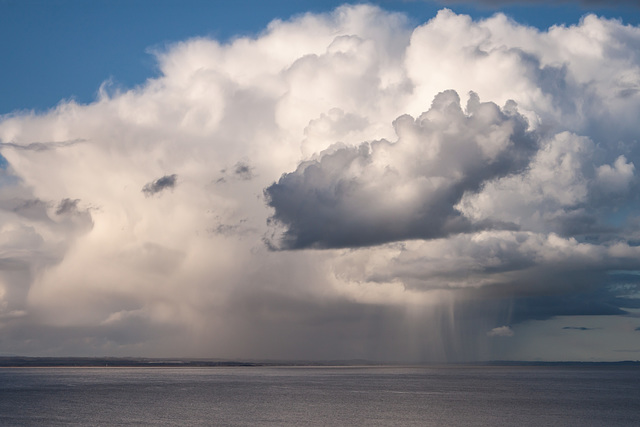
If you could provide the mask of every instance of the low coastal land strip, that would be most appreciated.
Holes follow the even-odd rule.
[[[0,356],[0,368],[23,367],[158,367],[257,367],[280,366],[385,366],[434,366],[434,364],[398,362],[384,362],[355,359],[351,360],[304,361],[286,361],[272,360],[262,361],[191,359],[138,358],[130,357],[36,357],[14,356]],[[487,361],[483,362],[463,363],[451,363],[443,365],[450,366],[590,366],[612,366],[629,367],[634,366],[640,368],[640,361],[596,362],[583,362],[561,361],[557,362],[543,361]]]

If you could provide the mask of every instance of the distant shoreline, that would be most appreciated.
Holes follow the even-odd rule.
[[[549,366],[572,367],[606,366],[611,367],[640,367],[640,361],[592,362],[570,361],[493,361],[458,363],[414,363],[382,362],[363,360],[295,361],[275,361],[269,360],[261,361],[225,360],[166,358],[89,357],[40,357],[6,356],[0,358],[0,368],[41,367],[353,367],[414,366],[418,367],[441,366],[490,366],[494,367],[505,366]]]

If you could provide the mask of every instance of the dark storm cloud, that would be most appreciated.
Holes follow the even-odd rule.
[[[283,249],[357,247],[409,239],[431,239],[488,228],[514,227],[505,223],[497,224],[489,220],[471,223],[454,208],[465,192],[475,192],[488,180],[522,170],[527,165],[536,145],[535,137],[527,131],[527,122],[517,111],[513,102],[501,109],[492,102],[481,103],[477,95],[472,93],[465,112],[461,109],[459,95],[452,90],[437,94],[430,109],[417,119],[404,115],[395,120],[394,127],[399,138],[396,143],[383,140],[367,142],[355,147],[344,147],[324,154],[318,159],[300,164],[296,171],[286,174],[264,191],[268,204],[276,210],[270,220],[287,228],[279,244]]]
[[[597,316],[626,315],[630,313],[624,309],[629,308],[629,298],[616,297],[614,288],[604,287],[591,292],[577,291],[560,295],[546,295],[531,297],[519,297],[505,304],[504,309],[508,311],[508,320],[514,323],[518,323],[529,320],[544,320],[558,316]],[[591,330],[578,327],[565,327],[562,329]]]
[[[433,290],[452,291],[456,296],[458,316],[482,317],[482,313],[499,313],[500,324],[514,324],[530,320],[544,320],[559,316],[579,316],[632,315],[632,310],[640,307],[640,299],[633,297],[640,294],[639,276],[635,273],[640,267],[634,247],[627,248],[618,242],[604,244],[600,247],[553,235],[547,238],[525,231],[484,231],[479,233],[460,235],[428,242],[413,241],[396,244],[399,249],[381,269],[372,264],[367,265],[367,280],[374,283],[389,283],[400,279],[406,290],[426,291]]]
[[[146,197],[154,195],[166,189],[172,189],[175,187],[177,180],[177,175],[175,174],[164,176],[152,182],[145,184],[142,190]]]
[[[487,313],[492,313],[492,321],[500,325],[507,324],[513,326],[532,320],[539,321],[544,321],[560,316],[629,316],[629,312],[622,308],[616,300],[609,295],[607,289],[601,289],[592,292],[576,291],[559,295],[522,296],[522,291],[516,292],[509,298],[488,298],[482,293],[475,290],[459,290],[455,305],[450,314],[456,323],[469,325],[482,319],[487,319]],[[587,331],[601,328],[589,328],[566,326],[561,329],[568,330]]]
[[[522,295],[526,292],[525,288],[518,291],[519,296],[504,304],[505,310],[508,310],[508,319],[514,323],[530,320],[543,320],[558,316],[596,316],[631,315],[629,309],[635,309],[640,307],[640,300],[632,296],[640,291],[638,286],[623,286],[607,277],[603,272],[593,270],[585,274],[579,274],[569,271],[562,273],[558,272],[557,278],[549,277],[548,283],[557,288],[555,293],[551,288],[542,286],[539,292],[546,292],[546,295],[530,296]],[[531,292],[535,283],[531,283],[529,287]],[[586,276],[590,275],[594,276],[593,279]]]

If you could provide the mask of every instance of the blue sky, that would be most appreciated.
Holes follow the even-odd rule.
[[[640,351],[640,181],[637,169],[640,164],[640,8],[632,1],[378,1],[371,4],[292,0],[219,2],[198,0],[0,1],[0,249],[0,354],[278,359],[364,359],[411,362],[502,360],[636,360]]]
[[[55,106],[60,100],[72,98],[82,103],[92,102],[101,84],[108,80],[118,87],[130,88],[157,74],[156,62],[149,51],[163,48],[166,44],[194,37],[211,37],[222,41],[239,36],[259,34],[272,19],[284,19],[306,12],[327,12],[346,2],[331,0],[274,0],[270,1],[240,0],[233,2],[198,0],[92,0],[0,0],[0,52],[4,65],[0,71],[0,115],[27,108],[41,111]],[[380,0],[371,2],[388,10],[405,12],[416,25],[431,19],[442,6],[476,17],[487,17],[500,10],[521,23],[543,28],[559,24],[576,24],[584,14],[594,12],[601,16],[622,19],[625,23],[636,25],[640,22],[640,8],[631,2],[604,2],[586,5],[569,1],[560,3],[535,1],[510,4],[484,5],[473,2],[440,3],[435,1]]]

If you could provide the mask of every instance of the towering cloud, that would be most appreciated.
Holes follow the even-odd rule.
[[[640,29],[590,15],[578,25],[541,31],[519,24],[500,14],[479,22],[446,10],[414,29],[405,17],[365,5],[340,7],[330,14],[308,14],[272,23],[256,38],[239,38],[225,44],[206,38],[188,39],[157,54],[161,75],[132,90],[111,92],[104,86],[97,100],[87,106],[65,101],[45,114],[19,113],[1,117],[0,125],[0,237],[0,351],[27,354],[100,354],[267,358],[371,358],[401,360],[458,360],[504,356],[537,333],[534,326],[564,315],[557,331],[584,336],[586,331],[562,328],[569,324],[595,326],[585,321],[567,322],[567,316],[602,316],[621,343],[638,333],[611,320],[637,313],[640,263],[637,178],[640,100]],[[594,346],[591,354],[603,359],[621,357],[614,349]]]
[[[528,133],[526,119],[517,113],[513,101],[503,110],[493,103],[480,103],[477,95],[472,93],[464,113],[461,108],[458,94],[451,90],[437,95],[430,109],[415,119],[405,114],[394,121],[394,126],[399,139],[394,142],[380,140],[353,147],[338,148],[320,155],[320,159],[303,162],[295,172],[283,175],[279,181],[265,190],[269,203],[276,210],[273,219],[288,227],[282,243],[285,248],[315,247],[355,247],[409,239],[432,239],[497,226],[488,217],[483,223],[470,221],[453,208],[466,192],[476,193],[486,181],[523,171],[537,145],[536,137]]]

